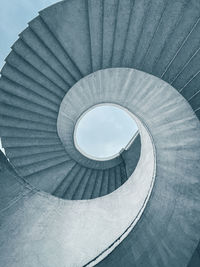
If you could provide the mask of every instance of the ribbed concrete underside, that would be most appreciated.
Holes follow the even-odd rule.
[[[195,116],[200,117],[200,4],[199,0],[67,0],[54,5],[42,11],[39,16],[29,23],[29,27],[23,31],[6,59],[6,63],[1,72],[0,87],[0,134],[7,156],[19,175],[36,188],[64,199],[93,199],[109,194],[129,182],[129,177],[137,165],[140,154],[140,141],[138,137],[131,147],[117,158],[106,162],[91,161],[75,150],[71,138],[73,130],[72,124],[68,129],[67,139],[63,141],[59,133],[66,130],[59,126],[59,112],[62,108],[62,104],[70,95],[70,104],[66,110],[66,116],[76,114],[72,119],[76,122],[76,116],[92,105],[104,101],[110,101],[126,107],[130,101],[134,106],[133,112],[144,120],[154,138],[156,148],[159,147],[157,167],[161,166],[157,173],[160,178],[156,183],[148,206],[139,222],[124,241],[105,259],[98,265],[107,266],[153,266],[187,266],[199,238],[198,219],[199,191],[199,123]],[[135,68],[158,77],[172,85],[185,99],[181,98],[169,85],[165,85],[161,97],[143,76],[137,83],[137,96],[130,98],[136,92],[129,89],[131,78],[126,73],[137,75],[137,71],[118,69],[96,74],[97,80],[93,85],[89,76],[82,80],[82,78],[98,70],[117,67]],[[8,201],[6,205],[6,217],[1,217],[11,226],[10,231],[17,226],[11,223],[9,212],[17,212],[17,205],[24,212],[20,216],[28,217],[17,198],[24,200],[17,192],[18,185],[2,179],[8,196],[1,192],[2,205]],[[41,252],[43,258],[38,257],[37,241],[28,248],[22,246],[24,255],[31,255],[34,266],[41,265],[50,266],[56,258],[60,260],[60,266],[65,266],[62,260],[66,256],[60,254],[54,259],[47,259],[47,255],[54,251],[54,244],[47,239],[48,250]],[[46,233],[48,227],[39,227],[46,210],[45,203],[39,220],[36,214],[34,231]],[[29,266],[29,259],[24,263],[16,251],[18,260],[9,262],[9,266]],[[28,231],[19,226],[16,235],[21,245]],[[110,84],[102,90],[102,82],[110,81],[113,86],[110,90]],[[27,205],[31,213],[31,197],[26,197]],[[200,259],[198,252],[193,257],[198,266]],[[34,197],[37,195],[34,189],[28,186]],[[125,89],[116,94],[118,86]],[[30,248],[35,252],[27,253]],[[79,89],[88,87],[87,91]],[[192,107],[193,113],[186,103]],[[11,234],[15,247],[15,240]],[[132,86],[136,85],[133,79]],[[156,83],[162,83],[159,79]]]
[[[105,197],[87,201],[64,201],[38,191],[22,181],[20,177],[16,178],[4,171],[2,176],[1,195],[7,201],[2,203],[2,228],[0,234],[4,244],[1,249],[2,261],[5,266],[34,266],[41,264],[48,266],[81,266],[85,265],[92,266],[103,260],[99,265],[108,266],[131,266],[135,265],[152,266],[186,266],[197,244],[199,234],[198,226],[200,222],[199,213],[199,188],[197,187],[199,170],[200,141],[199,137],[200,129],[199,121],[186,101],[169,85],[157,78],[132,69],[109,69],[94,73],[86,77],[74,86],[67,94],[70,99],[79,95],[82,82],[86,85],[88,96],[92,91],[96,97],[100,92],[101,99],[97,97],[93,101],[104,101],[119,104],[126,108],[139,118],[138,124],[141,134],[142,150],[140,160],[135,171],[128,181],[117,190]],[[145,209],[143,211],[144,199],[148,200],[150,190],[147,185],[151,185],[149,178],[155,177],[155,183],[152,193]],[[96,81],[101,81],[101,88],[89,86]],[[151,139],[154,144],[154,157],[148,144]],[[142,128],[144,124],[151,136],[149,140]],[[7,258],[6,251],[10,251],[11,257]],[[20,251],[24,252],[27,257],[21,257]],[[156,155],[156,166],[152,161]],[[140,209],[143,213],[141,217]]]
[[[61,101],[70,88],[84,76],[99,69],[114,67],[129,67],[139,69],[159,77],[171,84],[182,94],[191,105],[197,116],[200,116],[199,97],[199,54],[200,0],[153,0],[92,0],[67,0],[54,5],[42,11],[39,16],[29,23],[29,27],[22,32],[19,39],[13,46],[13,50],[6,59],[6,63],[2,70],[0,82],[1,100],[0,115],[0,134],[7,156],[20,174],[29,182],[51,194],[55,194],[70,174],[71,180],[79,174],[77,180],[90,178],[89,187],[80,198],[87,199],[105,195],[113,191],[113,187],[107,186],[99,192],[92,180],[102,181],[101,185],[106,184],[109,176],[116,185],[122,175],[121,185],[127,180],[126,168],[121,157],[116,161],[111,161],[109,166],[94,161],[85,166],[88,159],[84,159],[83,166],[67,153],[57,135],[56,122]],[[63,192],[59,197],[66,198],[68,192]],[[79,198],[74,190],[72,199]],[[79,152],[78,158],[83,157]]]

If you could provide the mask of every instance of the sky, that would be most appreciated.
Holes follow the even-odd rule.
[[[82,123],[79,126],[79,133],[78,137],[79,143],[83,150],[92,156],[101,158],[102,157],[107,157],[117,153],[127,144],[136,130],[136,126],[127,114],[124,115],[124,111],[117,109],[112,106],[104,108],[97,108],[90,113],[84,118]],[[10,48],[18,38],[18,34],[24,30],[28,25],[27,23],[37,16],[38,12],[46,7],[60,1],[52,0],[0,0],[1,4],[0,15],[0,70],[4,64],[4,60],[11,50]],[[0,148],[2,148],[1,143],[1,138],[0,141]]]
[[[112,156],[118,153],[123,148],[125,148],[128,143],[134,135],[138,129],[136,124],[132,117],[125,111],[118,107],[110,105],[104,105],[102,106],[98,106],[89,111],[83,115],[79,122],[77,123],[75,136],[77,144],[82,151],[89,155],[93,157],[100,158],[104,158]]]
[[[22,32],[27,26],[27,23],[37,16],[38,12],[48,6],[59,1],[53,0],[0,0],[1,5],[0,12],[0,70],[4,64],[4,60],[9,53],[11,49],[10,48],[13,44],[18,38],[18,34]]]

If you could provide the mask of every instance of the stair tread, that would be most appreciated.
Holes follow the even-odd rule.
[[[92,198],[96,198],[100,196],[101,188],[101,186],[103,178],[103,170],[99,170],[101,171],[98,171],[95,181],[95,185],[92,193]]]
[[[71,170],[74,167],[75,163],[75,162],[71,160],[59,164],[55,166],[51,167],[41,171],[25,177],[27,180],[29,182],[37,188],[46,192],[53,193],[53,192],[58,185],[60,184],[63,179]]]
[[[29,26],[52,53],[59,61],[70,75],[77,81],[82,77],[82,75],[77,67],[66,52],[62,46],[56,38],[51,31],[48,26],[42,18],[41,16],[38,16],[29,23]]]
[[[27,110],[26,110],[21,107],[15,107],[15,106],[4,103],[1,103],[0,106],[0,114],[9,116],[13,118],[16,118],[23,119],[35,122],[40,122],[48,125],[56,125],[56,120],[44,115],[45,114],[41,114]]]
[[[65,199],[73,199],[73,197],[76,193],[80,184],[84,178],[85,172],[86,174],[87,169],[83,167],[81,167],[78,173],[77,172],[73,179],[73,180],[69,185],[65,191],[62,197]]]
[[[107,194],[108,192],[109,178],[109,170],[104,170],[103,173],[103,177],[101,187],[100,196],[103,196]]]
[[[149,1],[147,0],[135,0],[131,15],[129,22],[129,26],[126,39],[125,47],[122,60],[122,66],[127,67],[132,67],[132,66],[134,59],[135,52],[137,47],[138,41],[142,32],[143,26],[145,20],[147,9],[148,11]]]
[[[6,78],[7,82],[9,81],[22,89],[21,90],[18,94],[20,93],[22,97],[26,94],[22,88],[27,89],[27,93],[30,93],[35,100],[37,98],[38,103],[39,102],[38,98],[42,98],[42,101],[46,103],[47,107],[48,107],[54,110],[57,110],[59,105],[61,101],[62,100],[58,98],[50,92],[31,79],[27,76],[26,76],[21,72],[14,68],[8,64],[6,64],[2,71],[3,76]]]
[[[57,103],[57,101],[64,96],[65,93],[64,90],[59,87],[42,74],[41,71],[38,70],[13,50],[12,51],[8,56],[7,55],[6,62],[11,66],[15,68],[18,72],[19,76],[20,74],[26,77],[27,80],[29,80],[29,85],[31,83],[40,88],[40,93],[44,92],[42,96],[45,96],[45,94],[49,96],[51,101]],[[11,72],[10,74],[10,78],[14,77],[13,76]],[[25,83],[24,79],[21,82]]]
[[[70,160],[70,158],[65,155],[63,156],[55,157],[51,159],[46,160],[35,163],[30,164],[25,166],[17,167],[17,169],[22,176],[25,177],[35,173],[37,173],[44,170],[55,166],[59,164]]]
[[[115,182],[115,187],[116,189],[120,187],[123,181],[122,182],[121,172],[120,167],[121,169],[121,165],[117,165],[119,166],[116,166],[115,171],[115,179],[116,177]]]
[[[61,78],[59,74],[55,73],[57,72],[49,66],[46,61],[43,60],[38,54],[38,52],[33,51],[31,47],[30,47],[24,42],[22,38],[19,38],[17,42],[16,41],[12,47],[12,48],[16,53],[28,63],[42,74],[47,79],[59,88],[61,89],[61,95],[69,89],[69,84]]]
[[[70,199],[77,200],[83,199],[82,198],[83,194],[85,189],[87,185],[88,180],[90,179],[90,174],[91,176],[92,171],[91,169],[85,168],[85,169],[80,177],[79,181],[78,182],[78,177],[76,177],[76,185],[74,185],[75,181],[74,180],[73,187],[74,188],[70,188],[71,190]],[[69,191],[68,192],[69,194]]]
[[[46,131],[49,132],[56,132],[56,128],[55,125],[50,125],[39,122],[36,122],[28,120],[18,118],[14,118],[6,115],[0,115],[0,125],[4,127],[20,128],[32,130]]]
[[[102,65],[102,52],[103,45],[102,47],[103,41],[103,0],[100,0],[96,1],[88,1],[88,7],[89,25],[91,44],[91,48],[92,66],[92,70],[93,72],[98,70],[101,69]]]
[[[73,181],[74,178],[80,170],[81,168],[81,166],[80,165],[76,163],[71,170],[64,178],[54,191],[53,194],[54,195],[58,197],[64,198],[65,193],[67,189]]]
[[[55,145],[37,146],[20,147],[10,148],[6,148],[6,153],[8,156],[8,158],[12,159],[12,157],[26,156],[28,157],[29,155],[38,154],[46,152],[50,152],[51,150],[52,154],[54,151],[59,151],[63,150],[63,146],[59,144],[57,144]]]
[[[108,185],[108,193],[110,193],[114,191],[116,187],[115,180],[116,180],[115,169],[116,167],[109,169]]]
[[[116,20],[116,26],[113,46],[112,57],[112,67],[121,67],[122,60],[125,47],[126,40],[128,31],[129,23],[131,17],[133,5],[134,5],[134,1],[130,0],[119,0],[118,5],[118,10]]]
[[[72,58],[76,65],[84,76],[91,73],[90,50],[90,45],[88,41],[90,37],[89,32],[87,16],[88,16],[87,9],[86,1],[79,0],[75,1],[66,1],[51,7],[40,12],[40,15],[45,23],[46,23],[53,33],[57,40],[61,43],[68,55]],[[67,28],[68,29],[63,35],[63,30]],[[52,15],[55,18],[52,21]],[[84,46],[80,46],[79,44],[84,44]],[[67,41],[70,40],[70,42]]]
[[[8,105],[13,106],[17,108],[22,108],[22,109],[30,111],[40,115],[44,115],[45,117],[49,117],[53,119],[56,119],[57,117],[55,110],[51,110],[51,109],[42,105],[39,104],[41,103],[36,103],[30,100],[28,100],[20,96],[13,94],[15,93],[8,92],[4,89],[0,88],[1,96],[1,103],[3,103]]]
[[[45,152],[37,154],[30,155],[27,157],[28,156],[23,156],[13,157],[12,159],[12,163],[17,167],[22,167],[31,164],[36,163],[41,161],[50,159],[52,158],[66,155],[66,151],[63,149],[63,150],[57,151],[51,152],[53,151],[48,152]]]
[[[148,53],[146,53],[143,63],[143,71],[150,73],[152,73],[154,67],[159,59],[160,56],[167,42],[174,30],[177,26],[183,14],[185,8],[188,1],[184,0],[182,1],[176,2],[172,1],[168,1],[168,3],[165,9],[160,22],[153,39],[151,43],[151,47],[148,49]]]
[[[140,38],[139,37],[137,48],[135,52],[135,58],[134,56],[133,66],[134,68],[138,68],[140,69],[143,62],[143,59],[151,46],[151,42],[153,41],[154,37],[155,34],[158,28],[160,23],[167,4],[168,0],[159,0],[155,1],[151,1],[149,6],[148,9],[148,16],[146,16],[145,21],[143,25],[143,27]]]
[[[82,196],[82,199],[90,199],[92,198],[92,194],[94,190],[96,179],[98,172],[98,170],[92,170],[92,172],[89,178],[86,186]]]
[[[199,13],[200,7],[200,1],[192,0],[184,10],[184,14],[181,19],[175,30],[171,34],[169,40],[168,38],[167,44],[163,50],[157,63],[154,69],[154,73],[166,81],[170,83],[173,79],[176,74],[184,63],[187,58],[189,58],[188,54],[190,54],[190,50],[194,50],[192,47],[196,44],[195,32],[198,26],[199,22],[200,12]]]
[[[73,77],[65,68],[62,64],[52,52],[35,32],[34,29],[34,25],[33,28],[31,23],[29,23],[29,27],[24,31],[20,34],[21,39],[42,59],[59,75],[61,79],[69,85],[71,86],[77,81]]]
[[[12,127],[4,126],[0,126],[0,136],[3,137],[21,137],[42,138],[54,138],[58,135],[57,134],[56,132],[33,130],[21,128]]]
[[[186,85],[192,81],[192,79],[196,78],[196,77],[199,73],[200,69],[199,64],[198,65],[200,58],[200,49],[199,47],[198,52],[194,57],[190,59],[190,61],[187,66],[187,67],[184,68],[176,79],[176,80],[173,81],[172,86],[174,86],[180,93]]]
[[[103,22],[103,58],[102,67],[103,69],[108,68],[112,66],[112,57],[115,34],[116,22],[117,19],[116,19],[118,11],[118,4],[119,0],[110,0],[108,1],[104,1],[104,5]]]
[[[13,137],[2,137],[2,145],[4,148],[11,147],[26,147],[35,145],[38,146],[43,146],[50,145],[61,144],[60,140],[57,136],[57,138],[34,138],[22,137],[24,138],[17,137],[19,138]]]

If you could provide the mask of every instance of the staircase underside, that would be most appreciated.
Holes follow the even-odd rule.
[[[38,15],[19,36],[18,40],[13,44],[12,49],[1,72],[0,85],[0,136],[8,159],[1,183],[7,183],[9,197],[2,192],[3,210],[7,210],[2,219],[4,225],[9,224],[9,215],[18,213],[17,209],[31,209],[31,198],[38,203],[41,195],[49,204],[52,199],[62,203],[58,210],[59,214],[66,203],[74,203],[73,200],[98,201],[99,197],[108,197],[126,187],[138,169],[142,155],[142,136],[138,135],[129,149],[110,161],[97,161],[89,159],[80,153],[73,144],[74,125],[81,114],[94,105],[108,101],[125,107],[131,110],[127,103],[135,104],[132,113],[140,115],[152,130],[151,135],[162,136],[162,144],[154,140],[155,149],[161,145],[161,151],[157,156],[157,166],[162,165],[163,169],[156,174],[161,180],[156,181],[153,192],[142,218],[124,240],[104,259],[97,265],[104,266],[132,266],[133,262],[138,266],[186,266],[192,256],[200,236],[198,228],[199,182],[199,147],[200,133],[199,129],[200,107],[200,0],[69,0],[62,1],[43,10]],[[39,217],[36,210],[32,229],[41,232],[38,225],[44,214],[52,219],[51,211],[47,214],[43,213],[46,208],[44,203]],[[40,263],[31,255],[33,262],[31,267],[43,264],[50,267],[58,263],[49,261]],[[154,79],[163,86],[162,95],[152,87]],[[22,237],[27,238],[22,226],[18,231],[22,234],[15,239],[17,245]],[[159,211],[161,217],[148,221],[147,217]],[[5,266],[22,266],[20,262],[14,263],[5,261]],[[3,179],[14,171],[16,177],[7,181]],[[166,184],[158,185],[169,170]],[[153,75],[152,83],[146,78],[145,73]],[[181,252],[181,247],[184,243],[184,236],[188,243]],[[172,245],[173,235],[177,235],[177,241]],[[174,139],[167,136],[176,130]],[[101,259],[101,251],[96,252],[96,257]],[[193,256],[198,265],[198,253]],[[65,266],[60,258],[59,267]],[[185,173],[178,172],[181,165]],[[181,214],[183,208],[189,215]],[[140,233],[148,223],[149,228]],[[136,80],[130,80],[133,72]],[[96,258],[91,259],[92,267]],[[163,205],[163,213],[158,205]],[[11,224],[10,232],[16,224]],[[170,158],[166,155],[175,152]],[[154,206],[152,200],[159,203]],[[161,226],[155,229],[152,225]],[[23,266],[29,266],[26,261]],[[58,254],[61,259],[65,256]],[[48,252],[52,249],[50,245]]]

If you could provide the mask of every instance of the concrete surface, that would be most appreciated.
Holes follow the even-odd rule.
[[[183,266],[187,264],[198,242],[199,208],[198,170],[200,144],[199,137],[200,128],[198,120],[185,100],[172,87],[156,77],[131,69],[110,69],[99,71],[84,78],[71,89],[66,96],[72,98],[79,96],[84,84],[88,90],[88,97],[91,93],[95,96],[94,101],[103,101],[115,103],[121,105],[137,116],[135,119],[139,125],[142,147],[141,156],[135,171],[127,182],[112,193],[103,197],[85,201],[65,201],[34,189],[20,178],[15,176],[5,168],[1,178],[1,196],[8,201],[2,203],[2,215],[1,240],[3,240],[1,251],[1,260],[4,266],[34,266],[38,264],[48,266],[81,266],[85,265],[92,266],[101,261],[100,265],[107,266],[121,266],[128,263],[155,266],[160,266],[161,261],[164,266]],[[90,87],[96,81],[100,81],[101,87]],[[148,201],[154,179],[155,174],[155,183],[151,197]],[[65,109],[66,115],[72,108],[68,104]],[[127,82],[123,84],[118,82],[123,78]],[[6,255],[7,251],[10,251],[9,259]],[[190,180],[185,174],[190,173]],[[164,99],[169,100],[163,104]]]
[[[13,50],[6,59],[6,64],[2,70],[0,82],[1,103],[0,108],[0,136],[10,162],[16,167],[16,171],[36,187],[49,193],[60,192],[60,187],[64,186],[63,194],[73,196],[75,200],[82,195],[83,198],[95,198],[108,193],[109,184],[113,189],[113,181],[109,183],[108,172],[112,178],[117,173],[115,184],[120,187],[120,176],[122,184],[126,181],[124,161],[109,169],[93,169],[90,174],[92,164],[87,171],[83,165],[80,173],[87,174],[81,178],[85,188],[76,186],[80,181],[80,175],[70,186],[67,193],[67,177],[73,180],[73,176],[82,167],[66,151],[57,133],[57,118],[62,99],[71,87],[83,77],[97,70],[113,67],[132,67],[151,73],[169,83],[182,95],[192,108],[194,113],[176,92],[171,97],[171,87],[166,85],[161,97],[151,86],[150,91],[138,90],[133,100],[129,99],[132,93],[127,85],[129,78],[120,71],[121,80],[116,78],[114,85],[125,87],[125,91],[120,91],[119,95],[124,97],[117,104],[126,106],[127,101],[133,101],[135,114],[140,113],[151,131],[156,147],[160,147],[157,164],[161,169],[157,174],[160,178],[156,183],[150,200],[140,221],[121,244],[100,263],[103,266],[144,266],[186,266],[192,255],[199,238],[199,209],[199,123],[194,114],[200,118],[200,62],[199,58],[200,24],[200,0],[157,0],[153,1],[147,0],[87,0],[67,0],[54,5],[42,11],[39,16],[30,22],[26,30],[20,34],[19,40],[12,46]],[[30,262],[34,265],[63,264],[47,258],[38,263],[37,258],[37,245],[32,246],[32,254],[28,253],[27,262],[21,255],[31,248],[27,247],[17,252],[18,260],[12,264],[29,266]],[[19,236],[27,236],[28,228],[18,228]],[[115,88],[108,86],[104,99],[112,92],[114,97]],[[7,197],[1,191],[1,197],[6,201],[15,194],[13,190]],[[48,240],[49,247],[43,255],[51,254],[53,244]],[[137,84],[138,88],[145,87],[146,80],[140,79]],[[97,100],[96,95],[91,93],[89,101]],[[36,228],[39,233],[41,225],[36,218]],[[11,187],[22,190],[14,181]],[[78,95],[74,100],[74,105],[78,105]],[[13,204],[13,214],[19,209]],[[161,121],[161,111],[166,112]],[[95,86],[101,87],[100,79]],[[88,100],[83,92],[82,99]],[[9,215],[6,222],[11,223]],[[62,257],[54,257],[58,259],[62,262]],[[172,141],[168,134],[173,134]],[[104,81],[110,79],[105,75]],[[97,75],[98,79],[103,77]],[[87,181],[88,176],[92,178]],[[12,229],[16,228],[14,223]],[[112,71],[108,73],[112,76]]]

